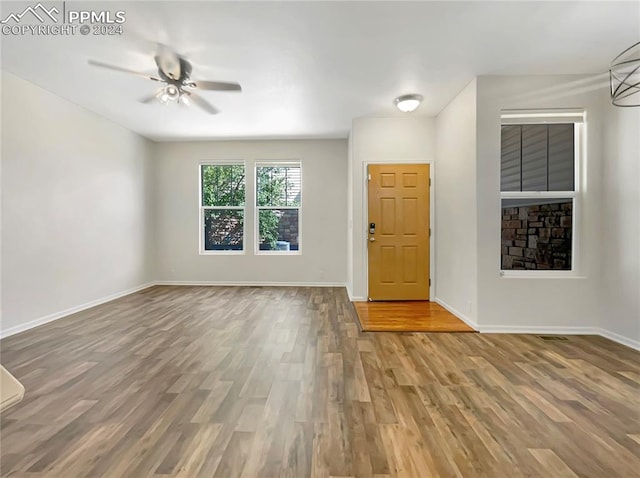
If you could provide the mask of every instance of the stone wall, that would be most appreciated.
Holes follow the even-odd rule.
[[[570,270],[572,262],[572,202],[564,200],[554,203],[502,208],[502,251],[501,258],[503,270],[550,270]]]
[[[243,246],[243,233],[242,222],[239,217],[232,215],[221,215],[214,220],[209,216],[205,218],[205,250],[242,250]]]

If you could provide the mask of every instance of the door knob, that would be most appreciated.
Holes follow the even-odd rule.
[[[375,237],[370,237],[369,240],[371,242],[375,242],[376,238],[375,240]]]

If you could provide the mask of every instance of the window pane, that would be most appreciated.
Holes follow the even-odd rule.
[[[501,191],[521,191],[521,186],[521,125],[506,125],[502,126],[501,143]]]
[[[245,177],[243,165],[202,165],[201,175],[202,181],[202,206],[243,206],[245,201]]]
[[[522,191],[547,191],[547,125],[533,125],[522,125]]]
[[[244,211],[240,210],[204,210],[204,249],[208,251],[233,250],[243,250],[243,229]]]
[[[501,270],[571,270],[572,262],[572,221],[573,199],[502,199],[502,233]]]
[[[269,210],[259,210],[259,250],[299,251],[299,209],[271,209]]]
[[[575,143],[574,124],[555,124],[549,126],[549,139],[548,190],[551,191],[574,191],[574,169]]]
[[[543,124],[503,125],[501,133],[501,191],[574,191],[574,179],[575,149],[574,132],[575,124]]]
[[[257,167],[257,206],[299,206],[301,195],[301,175],[299,166],[275,167]]]

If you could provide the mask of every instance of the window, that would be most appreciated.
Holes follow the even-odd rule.
[[[575,247],[575,222],[579,199],[578,178],[580,159],[580,143],[583,112],[565,112],[548,114],[506,113],[502,115],[501,145],[501,268],[502,272],[522,270],[574,271]]]
[[[256,163],[256,191],[257,253],[300,253],[300,217],[301,195],[301,168],[298,162],[288,163]]]
[[[244,164],[200,164],[200,253],[240,252],[244,251],[245,184],[245,171]]]

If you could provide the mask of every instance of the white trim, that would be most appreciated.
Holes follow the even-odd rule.
[[[596,328],[597,333],[601,336],[610,340],[629,347],[634,349],[640,351],[640,340],[635,340],[607,330],[600,328]]]
[[[296,163],[301,167],[301,160],[298,158],[291,158],[287,159],[272,160],[268,159],[254,159],[254,165],[262,167],[291,167],[292,163]]]
[[[294,255],[302,255],[302,206],[304,201],[303,172],[302,163],[300,159],[293,159],[289,160],[254,160],[253,169],[253,182],[252,186],[254,195],[254,204],[253,208],[254,214],[254,229],[253,233],[254,239],[254,255],[275,255],[279,256]],[[297,167],[300,171],[300,204],[297,206],[286,206],[282,207],[276,206],[258,206],[258,167],[272,167],[293,168]],[[259,214],[261,210],[271,210],[269,209],[279,210],[283,209],[298,210],[298,249],[289,251],[271,250],[260,250]]]
[[[246,241],[247,237],[246,230],[247,204],[247,171],[246,160],[203,160],[198,163],[198,233],[199,255],[246,255]],[[202,206],[202,172],[203,166],[242,166],[244,171],[245,176],[244,180],[245,188],[244,206]],[[204,250],[204,217],[206,209],[213,210],[239,210],[243,212],[243,246],[242,250]]]
[[[362,231],[368,230],[368,166],[371,164],[396,165],[409,164],[429,164],[429,177],[430,181],[429,190],[429,203],[430,207],[429,214],[429,227],[432,233],[429,238],[429,248],[430,252],[429,263],[429,277],[431,280],[431,284],[429,288],[429,298],[434,297],[436,288],[435,279],[436,275],[435,252],[435,235],[436,237],[435,225],[435,161],[423,159],[406,159],[394,161],[382,160],[363,161],[363,181],[362,208],[363,214]],[[365,289],[366,297],[361,300],[368,300],[368,288],[369,284],[368,275],[368,235],[366,231],[363,235],[363,248],[362,257],[364,269]]]
[[[312,287],[346,287],[346,283],[328,282],[283,282],[261,281],[157,281],[154,285],[169,286],[211,286],[234,287]]]
[[[522,191],[505,191],[500,193],[502,199],[531,199],[535,206],[535,201],[543,199],[571,199],[579,196],[579,191]],[[507,207],[513,207],[512,205]]]
[[[597,328],[593,327],[561,326],[522,326],[500,325],[480,325],[478,330],[482,333],[493,333],[500,334],[504,333],[509,334],[539,334],[562,335],[599,335]]]
[[[246,250],[205,250],[198,253],[201,256],[221,256],[226,255],[239,256],[246,255]]]
[[[541,335],[547,334],[552,335],[596,335],[640,351],[640,340],[635,340],[607,330],[598,327],[546,326],[520,326],[498,325],[479,326],[480,333],[530,334]]]
[[[500,191],[501,212],[502,210],[502,200],[507,199],[572,199],[571,250],[571,270],[544,270],[542,277],[547,278],[552,275],[562,278],[582,278],[581,269],[583,262],[581,247],[584,226],[581,215],[581,209],[584,198],[585,185],[582,184],[587,166],[586,125],[581,121],[573,121],[574,125],[574,191]],[[502,252],[498,256],[498,262],[500,266],[499,272],[500,278],[521,278],[535,275],[535,270],[508,270],[502,269]],[[580,117],[586,120],[586,112],[582,110],[558,110],[565,112],[569,115],[580,112]],[[536,116],[532,124],[540,124]],[[517,112],[526,116],[526,109]],[[508,124],[523,124],[521,123],[506,123],[502,120],[501,125]],[[497,249],[501,252],[501,246]]]
[[[586,113],[584,109],[544,109],[522,110],[507,110],[501,111],[501,120],[502,124],[523,124],[556,123],[580,123],[584,122]]]
[[[366,297],[362,297],[354,296],[351,289],[347,283],[345,287],[350,302],[364,302],[368,300]]]
[[[280,282],[234,282],[212,281],[157,281],[148,283],[58,312],[0,331],[0,338],[8,337],[16,334],[88,309],[155,286],[211,286],[294,287],[345,287],[350,301],[354,302],[367,301],[366,297],[354,297],[346,283],[302,283]],[[473,321],[440,299],[435,298],[434,301],[465,322],[469,326],[482,333],[538,334],[577,335],[597,335],[630,348],[640,351],[640,340],[632,339],[599,327],[566,327],[544,326],[539,327],[498,325],[479,326]]]
[[[41,317],[5,330],[0,330],[0,338],[4,338],[39,326],[91,308],[120,298],[147,289],[157,284],[155,282],[151,282],[120,292],[73,307]]]
[[[301,256],[303,251],[299,250],[260,250],[254,253],[255,256],[267,256],[271,255],[278,256]]]
[[[478,325],[474,321],[451,306],[442,300],[437,298],[433,299],[433,301],[441,306],[471,327],[478,332]]]
[[[551,280],[560,279],[587,279],[587,276],[577,275],[573,270],[500,270],[500,278],[517,279],[553,279]]]

